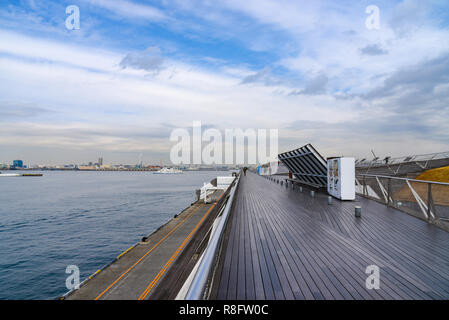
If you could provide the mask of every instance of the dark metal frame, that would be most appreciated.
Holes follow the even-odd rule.
[[[327,162],[310,143],[304,146],[295,150],[289,151],[278,155],[279,160],[287,166],[287,167],[298,180],[298,182],[307,185],[317,188],[323,188],[327,187]]]

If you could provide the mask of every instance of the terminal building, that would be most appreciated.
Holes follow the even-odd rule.
[[[14,160],[13,163],[12,167],[15,168],[24,168],[23,161],[21,160]]]

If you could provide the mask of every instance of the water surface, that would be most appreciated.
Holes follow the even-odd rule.
[[[65,270],[68,265],[77,265],[80,269],[81,281],[112,260],[121,252],[155,230],[194,201],[194,191],[218,175],[230,175],[226,172],[187,172],[181,175],[156,175],[149,172],[113,172],[43,171],[44,177],[0,177],[0,299],[52,299],[66,292],[65,281],[66,277]]]

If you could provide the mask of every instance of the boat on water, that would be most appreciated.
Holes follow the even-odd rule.
[[[0,171],[0,177],[39,177],[43,176],[43,174],[27,173],[19,174],[21,173],[1,173]]]
[[[20,174],[13,174],[7,173],[9,174],[4,173],[0,173],[0,177],[18,177],[22,175]]]
[[[182,174],[183,172],[184,171],[177,169],[173,168],[169,168],[165,167],[161,169],[158,171],[152,173],[157,174]]]

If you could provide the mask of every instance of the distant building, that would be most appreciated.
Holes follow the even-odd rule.
[[[103,165],[103,157],[100,157],[98,160],[98,165],[101,166]]]
[[[97,168],[96,166],[88,165],[89,166],[81,165],[79,167],[78,165],[78,170],[84,171],[82,170],[89,171],[96,170]]]
[[[15,168],[21,168],[25,167],[23,165],[23,161],[21,160],[14,160],[13,163],[12,167]]]

